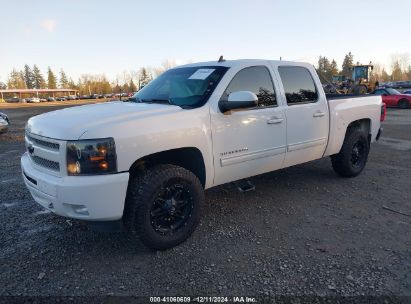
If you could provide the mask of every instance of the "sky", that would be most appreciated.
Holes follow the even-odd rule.
[[[13,67],[21,70],[25,64],[37,64],[45,75],[48,65],[56,72],[62,68],[75,80],[82,74],[105,74],[111,81],[124,70],[136,70],[143,66],[160,66],[166,59],[172,59],[179,63],[216,60],[221,54],[227,59],[255,58],[305,61],[315,65],[320,55],[335,59],[340,66],[345,54],[351,51],[354,55],[354,60],[365,64],[371,61],[389,66],[392,54],[411,53],[411,0],[390,1],[366,0],[359,1],[293,0],[282,1],[270,0],[206,0],[202,1],[176,0],[171,1],[81,0],[0,0],[1,21],[0,26],[0,81],[5,82]]]

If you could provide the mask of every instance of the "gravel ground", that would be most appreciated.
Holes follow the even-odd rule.
[[[11,131],[0,136],[0,295],[54,296],[94,296],[117,295],[149,296],[168,295],[212,296],[235,296],[311,295],[320,296],[411,296],[411,217],[387,210],[383,206],[411,215],[411,110],[389,109],[382,140],[372,146],[369,161],[365,171],[355,179],[344,179],[335,175],[328,158],[251,178],[257,190],[241,194],[231,183],[206,191],[206,206],[201,224],[192,237],[180,246],[164,252],[151,252],[140,243],[123,233],[107,234],[93,232],[80,222],[59,217],[44,210],[35,203],[23,184],[19,161],[24,150],[23,131],[26,120],[31,116],[56,109],[61,106],[5,108],[1,110],[8,114],[12,123]]]

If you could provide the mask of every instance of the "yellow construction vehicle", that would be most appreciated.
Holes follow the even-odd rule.
[[[371,62],[367,65],[363,65],[359,64],[355,65],[351,68],[352,73],[351,78],[347,78],[342,75],[333,75],[332,82],[335,87],[334,89],[336,93],[341,94],[365,94],[373,92],[375,88],[375,83],[371,83],[369,79],[373,66]]]

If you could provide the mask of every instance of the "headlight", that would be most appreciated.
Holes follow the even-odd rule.
[[[103,139],[82,140],[74,141],[67,141],[67,169],[68,175],[84,175],[105,174],[117,172],[117,164],[115,148],[115,143],[113,138],[107,138]]]

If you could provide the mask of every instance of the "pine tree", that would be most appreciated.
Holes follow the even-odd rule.
[[[353,56],[351,52],[347,53],[349,54],[346,54],[342,64],[342,69],[341,74],[346,77],[351,78],[352,74],[352,70],[354,57]]]
[[[385,81],[385,82],[390,80],[390,77],[384,68],[383,68],[381,72],[381,79],[379,80],[384,81]]]
[[[34,87],[34,75],[30,67],[26,64],[24,67],[24,80],[27,88],[29,89],[33,89]]]
[[[26,88],[27,90],[27,88],[24,77],[24,73],[23,71],[19,71],[18,74],[18,84],[19,84],[21,88]]]
[[[48,67],[47,78],[47,85],[48,89],[56,89],[57,87],[57,79],[55,75],[51,69],[52,68]]]
[[[129,85],[130,92],[134,92],[137,91],[137,88],[132,79],[131,78]]]
[[[34,65],[33,68],[33,76],[34,82],[33,80],[34,88],[38,89],[42,89],[46,88],[46,83],[44,78],[40,70],[37,66],[38,65]]]
[[[151,78],[149,74],[146,69],[146,68],[143,67],[140,72],[139,83],[139,89],[140,89],[146,85],[150,82]]]
[[[397,60],[396,62],[393,63],[392,68],[391,80],[394,81],[399,81],[404,79],[402,79],[403,73],[400,64]]]
[[[327,57],[324,57],[320,56],[318,61],[318,65],[317,72],[319,75],[322,82],[331,82],[332,80],[332,76],[336,75],[339,73],[336,61],[333,59],[331,63]]]
[[[68,88],[73,89],[77,89],[77,87],[75,83],[72,78],[70,78],[67,84],[68,86]]]
[[[13,69],[8,78],[7,85],[9,89],[23,89],[27,88],[26,85],[24,77],[23,72],[19,72],[14,69]]]
[[[330,72],[331,76],[338,75],[339,71],[338,66],[335,60],[333,59],[330,65]]]
[[[60,83],[60,88],[66,89],[70,87],[67,86],[69,86],[69,82],[66,74],[63,70],[62,68],[60,71],[60,80],[59,85]]]
[[[128,82],[127,84],[126,82],[123,86],[123,87],[122,91],[126,93],[128,93],[130,90]]]

